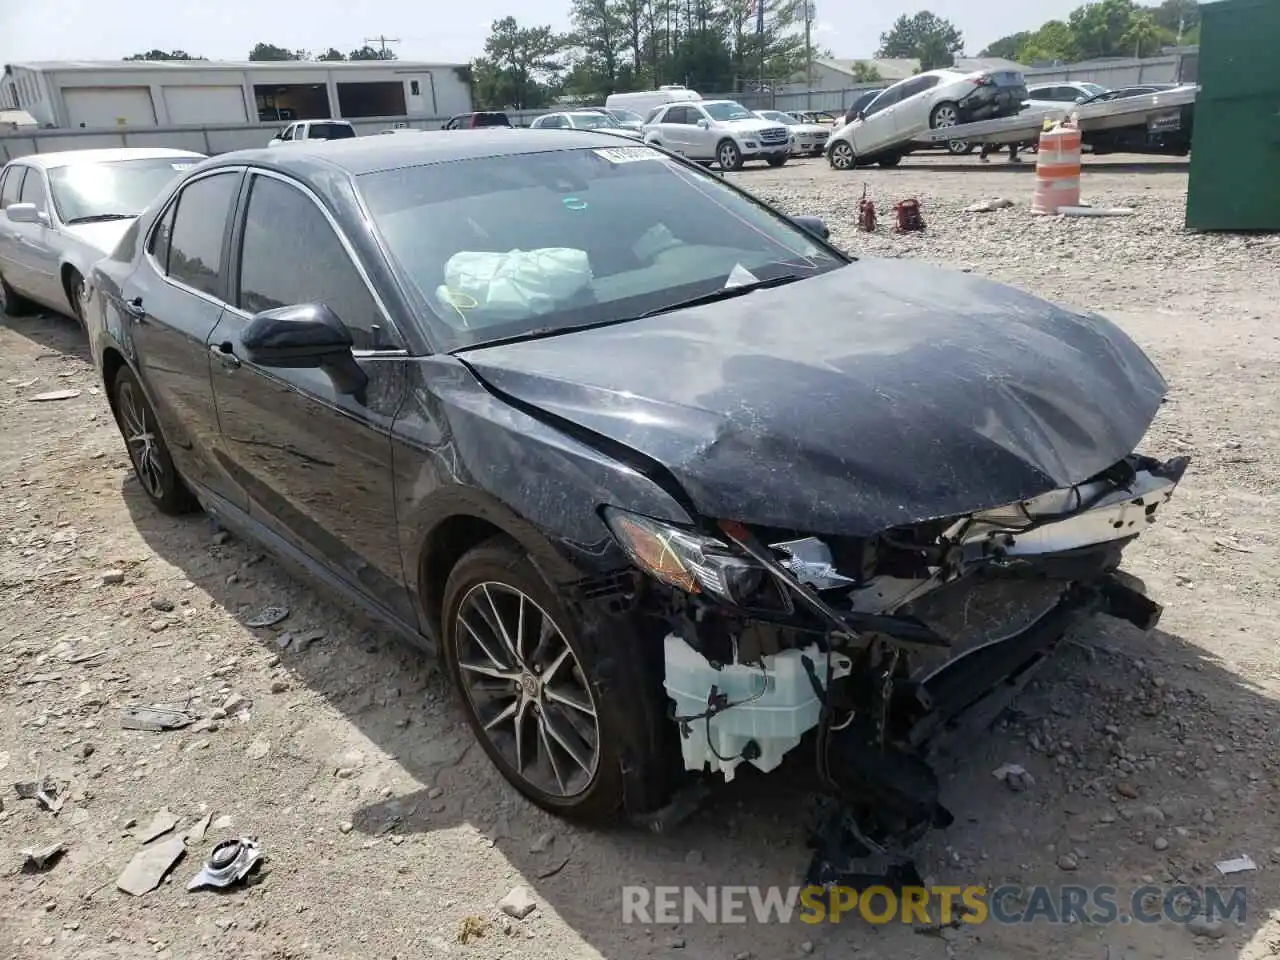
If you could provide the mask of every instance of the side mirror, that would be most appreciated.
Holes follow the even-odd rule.
[[[246,359],[261,366],[271,368],[321,368],[329,375],[339,393],[360,395],[369,380],[352,355],[353,340],[349,329],[326,304],[301,304],[267,310],[256,314],[242,332],[240,340]]]
[[[15,203],[9,205],[5,211],[9,219],[16,223],[39,224],[47,222],[47,216],[41,213],[34,203]]]
[[[796,216],[791,219],[798,227],[824,240],[829,239],[830,235],[829,229],[821,218],[814,216]]]
[[[706,129],[710,128],[711,124],[710,121],[705,118],[701,118],[696,121],[696,124],[699,128]]]

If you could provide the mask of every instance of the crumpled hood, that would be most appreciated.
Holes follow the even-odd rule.
[[[907,261],[866,259],[807,280],[657,317],[519,343],[464,351],[458,355],[493,389],[635,450],[666,468],[704,515],[818,534],[869,535],[886,527],[997,506],[1086,480],[1135,450],[1161,403],[1167,384],[1139,348],[1118,328],[1101,317],[1081,315],[992,281]]]
[[[65,226],[66,230],[78,239],[99,251],[105,256],[112,252],[134,221],[134,218]]]

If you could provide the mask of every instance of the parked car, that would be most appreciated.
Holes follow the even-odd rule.
[[[618,135],[640,140],[644,135],[639,131],[624,127],[607,112],[583,111],[567,111],[545,114],[534,119],[529,126],[534,129],[573,129],[584,130],[589,129],[613,132]]]
[[[862,111],[861,117],[833,132],[826,149],[831,166],[844,171],[860,164],[879,163],[885,166],[896,165],[903,155],[912,152],[914,138],[927,129],[939,129],[966,123],[1017,115],[1026,97],[1026,86],[1022,73],[1015,71],[984,71],[969,73],[948,69],[940,69],[919,74],[886,88]],[[960,154],[970,148],[966,141],[954,141],[948,147]]]
[[[1165,92],[1191,85],[1175,83],[1151,83],[1100,91],[1079,103],[1093,103],[1106,102]]]
[[[621,126],[638,132],[642,130],[644,122],[644,116],[636,111],[624,108],[592,107],[583,107],[583,111],[603,113],[611,117]]]
[[[83,321],[83,288],[93,263],[110,252],[142,210],[173,180],[206,157],[201,153],[161,148],[120,148],[25,155],[0,169],[0,297],[0,313],[17,314],[31,302]]]
[[[357,134],[352,124],[346,121],[332,120],[312,120],[292,123],[281,130],[269,141],[268,146],[273,147],[303,141],[319,141],[342,140],[355,138]]]
[[[747,161],[760,159],[775,167],[783,166],[791,153],[791,140],[787,125],[762,120],[741,104],[727,100],[700,100],[658,108],[643,128],[645,141],[665,148],[698,162],[706,163],[715,162],[724,170],[739,170]]]
[[[789,111],[788,115],[802,123],[811,124],[817,124],[827,126],[831,126],[838,123],[838,118],[830,112],[824,111]]]
[[[1027,99],[1024,103],[1024,110],[1045,110],[1068,109],[1093,97],[1108,91],[1106,87],[1095,83],[1074,81],[1056,81],[1058,82],[1028,86]]]
[[[756,110],[756,115],[762,119],[774,123],[780,123],[788,126],[792,139],[792,155],[802,155],[821,156],[831,129],[830,125],[804,122],[797,119],[793,114],[775,110]]]
[[[479,111],[452,116],[441,128],[447,130],[466,129],[476,129],[498,127],[512,128],[513,126],[507,114],[500,111]]]
[[[418,133],[425,132],[418,128],[408,127],[402,127],[388,128],[378,131],[380,135],[412,133]]]
[[[730,777],[743,762],[769,772],[808,738],[826,786],[878,843],[945,820],[926,754],[953,721],[992,709],[1081,617],[1104,611],[1149,628],[1160,609],[1117,572],[1125,547],[1154,521],[1187,467],[1134,454],[1163,400],[1166,383],[1132,339],[1111,323],[969,274],[902,259],[852,259],[824,241],[821,221],[786,215],[687,160],[591,131],[564,131],[554,151],[542,133],[520,129],[465,137],[366,138],[332,146],[321,165],[303,151],[246,151],[212,158],[160,197],[92,276],[91,351],[143,495],[166,514],[203,506],[227,527],[257,541],[428,649],[438,648],[472,730],[501,774],[535,804],[563,816],[663,816],[681,783],[708,770]]]

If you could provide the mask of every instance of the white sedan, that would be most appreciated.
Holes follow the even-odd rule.
[[[879,163],[885,166],[895,165],[905,154],[911,152],[914,139],[926,130],[1016,115],[1028,95],[1024,76],[1018,71],[984,71],[969,73],[942,68],[916,75],[886,88],[850,123],[840,126],[829,138],[826,153],[832,168],[847,170],[864,163]]]
[[[82,321],[83,284],[93,264],[113,251],[135,219],[175,178],[207,157],[200,153],[162,148],[120,148],[60,152],[23,156],[7,164],[0,172],[0,305],[0,313],[16,313],[30,301]]]
[[[637,140],[642,139],[642,134],[636,130],[625,127],[610,114],[586,110],[550,113],[535,118],[529,126],[535,129],[588,129],[614,133]]]
[[[766,121],[784,124],[788,127],[793,142],[792,155],[806,155],[821,156],[833,127],[831,124],[811,123],[799,120],[793,114],[775,110],[757,110],[756,115]]]

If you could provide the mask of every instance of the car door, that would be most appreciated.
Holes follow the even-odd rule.
[[[415,616],[405,582],[397,542],[391,428],[403,397],[407,368],[404,344],[355,258],[352,249],[318,199],[301,185],[278,174],[256,171],[246,186],[236,236],[236,296],[210,339],[215,355],[214,389],[219,420],[235,477],[248,490],[250,515],[283,541],[321,564],[397,616],[412,623]],[[362,395],[341,394],[323,368],[263,368],[245,357],[241,336],[255,314],[286,305],[325,303],[352,332],[356,361],[370,379]]]
[[[661,124],[664,142],[669,148],[685,156],[692,156],[696,154],[698,145],[696,135],[700,132],[695,123],[701,114],[689,106],[669,107]]]
[[[913,78],[903,84],[898,104],[893,108],[892,115],[894,123],[895,138],[899,141],[909,141],[919,134],[929,129],[931,111],[934,105],[933,92],[943,78],[926,75]]]
[[[690,147],[686,154],[691,159],[704,160],[716,158],[717,141],[723,135],[713,130],[714,121],[704,109],[697,105],[686,106],[687,125]]]
[[[860,155],[870,154],[890,143],[895,135],[895,130],[893,113],[901,97],[902,84],[886,89],[867,106],[863,113],[864,118],[861,123],[852,128],[850,136],[856,153]]]
[[[22,235],[18,229],[22,225],[10,220],[6,211],[9,206],[19,202],[24,180],[29,169],[25,164],[11,163],[3,170],[3,177],[0,181],[0,274],[17,293],[31,295],[31,280],[23,251]]]
[[[139,268],[120,285],[120,303],[112,306],[122,314],[134,350],[137,370],[180,473],[193,483],[243,511],[247,507],[246,495],[225,467],[226,457],[219,437],[211,380],[209,339],[223,311],[227,295],[227,270],[231,214],[244,174],[244,167],[216,169],[186,181],[148,231]]]
[[[60,277],[59,252],[56,243],[57,235],[52,223],[48,190],[42,173],[38,168],[28,167],[19,196],[19,202],[34,205],[43,218],[40,223],[14,224],[18,237],[17,258],[23,265],[30,284],[30,296],[49,306],[61,305],[65,296]]]

